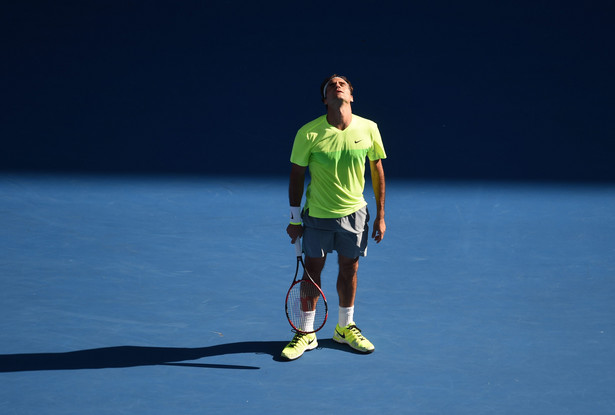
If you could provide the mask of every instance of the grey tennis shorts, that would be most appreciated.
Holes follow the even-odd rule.
[[[334,250],[343,256],[350,258],[354,258],[367,255],[367,247],[369,227],[369,212],[366,206],[347,216],[339,218],[316,218],[309,216],[309,209],[303,212],[302,219],[304,228],[303,235],[303,249],[307,257],[319,258],[323,257]]]

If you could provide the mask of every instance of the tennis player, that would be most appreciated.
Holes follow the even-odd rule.
[[[386,230],[385,219],[385,180],[382,162],[386,155],[381,137],[376,123],[352,113],[353,87],[345,76],[333,75],[324,80],[320,88],[321,98],[326,107],[326,114],[304,125],[296,135],[291,154],[291,170],[289,184],[289,196],[291,216],[287,231],[292,243],[302,236],[306,269],[318,285],[328,253],[337,252],[339,269],[336,285],[339,299],[338,321],[332,338],[337,342],[343,343],[360,352],[369,353],[374,351],[374,346],[361,332],[354,322],[354,305],[357,286],[357,274],[360,256],[366,256],[370,216],[364,196],[366,158],[369,159],[372,183],[376,201],[376,215],[371,236],[378,243],[382,241]],[[282,357],[291,360],[299,358],[306,351],[317,348],[316,333],[304,334],[296,332],[290,343],[282,350]],[[301,208],[304,187],[305,173],[309,169],[311,180],[307,188],[305,205]]]

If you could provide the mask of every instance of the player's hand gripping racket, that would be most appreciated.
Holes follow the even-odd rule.
[[[301,244],[299,238],[295,242],[297,261],[296,269],[292,285],[288,291],[286,298],[285,309],[288,320],[295,331],[302,333],[313,333],[318,331],[325,325],[328,314],[328,305],[324,294],[321,289],[314,281],[305,268],[303,260]],[[301,279],[297,279],[299,275],[299,268],[303,271]]]

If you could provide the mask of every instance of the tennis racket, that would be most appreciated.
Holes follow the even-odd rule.
[[[290,288],[286,296],[285,308],[287,319],[295,331],[302,333],[313,333],[318,331],[325,325],[328,315],[328,307],[325,295],[321,289],[314,281],[305,268],[303,260],[301,244],[298,238],[295,243],[297,262],[294,278]],[[298,279],[300,267],[303,272],[301,279]]]

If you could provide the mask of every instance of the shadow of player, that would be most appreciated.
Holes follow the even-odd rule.
[[[132,346],[118,346],[67,352],[55,353],[8,354],[0,355],[0,372],[13,372],[32,371],[119,368],[159,365],[166,365],[205,368],[256,370],[260,367],[192,362],[202,358],[224,355],[250,353],[271,355],[274,361],[286,361],[279,356],[287,341],[252,341],[223,344],[205,347],[193,348],[154,347]],[[350,350],[332,340],[321,340],[318,348],[325,348]]]

